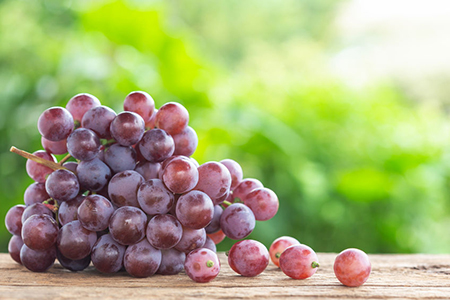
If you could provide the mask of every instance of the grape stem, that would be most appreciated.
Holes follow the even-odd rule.
[[[10,148],[10,152],[16,153],[17,154],[25,158],[29,159],[38,163],[42,165],[50,168],[54,170],[63,169],[72,172],[72,171],[64,167],[58,163],[53,162],[37,156],[23,150],[21,150],[13,146]]]
[[[68,154],[57,163],[62,166],[63,164],[69,160],[72,156],[69,154]]]
[[[232,205],[232,203],[226,200],[225,199],[222,203],[228,206]]]
[[[313,261],[311,265],[312,268],[318,268],[320,266],[318,262],[314,261]]]

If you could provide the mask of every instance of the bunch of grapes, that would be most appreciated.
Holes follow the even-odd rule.
[[[41,113],[37,125],[44,149],[31,154],[13,147],[11,151],[28,158],[26,165],[27,174],[35,181],[25,190],[24,205],[16,205],[8,211],[5,221],[7,229],[12,235],[8,249],[13,259],[31,271],[42,272],[51,267],[56,259],[66,268],[72,271],[81,271],[92,263],[99,272],[110,273],[117,272],[123,268],[133,277],[146,277],[156,274],[177,274],[184,269],[194,281],[207,282],[216,277],[220,269],[215,245],[227,237],[236,240],[244,239],[254,230],[256,221],[270,220],[277,212],[279,205],[277,195],[256,179],[243,179],[242,167],[234,160],[211,161],[200,165],[191,157],[199,143],[195,129],[188,126],[189,113],[180,103],[170,102],[157,109],[151,96],[144,92],[132,92],[124,99],[124,111],[119,113],[101,104],[97,98],[88,94],[79,94],[70,99],[66,107],[52,107]],[[64,155],[58,163],[54,155]]]

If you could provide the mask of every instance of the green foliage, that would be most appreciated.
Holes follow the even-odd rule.
[[[335,11],[335,1],[286,1],[281,7],[278,1],[186,2],[153,2],[147,5],[134,1],[96,1],[92,2],[48,1],[0,1],[0,129],[1,219],[12,205],[22,203],[23,192],[32,182],[25,173],[25,160],[8,152],[11,145],[31,151],[41,149],[36,123],[40,113],[47,107],[64,104],[76,93],[87,92],[96,95],[102,103],[120,111],[123,99],[131,90],[144,90],[152,95],[158,107],[169,101],[179,101],[190,111],[190,124],[199,134],[199,146],[194,156],[199,162],[231,158],[241,163],[245,177],[256,177],[278,194],[281,208],[273,220],[258,223],[250,238],[258,239],[267,246],[278,236],[291,235],[319,251],[339,251],[348,247],[358,247],[368,252],[449,252],[450,247],[444,231],[450,220],[448,202],[449,188],[448,123],[443,112],[413,103],[391,84],[378,84],[359,90],[349,88],[328,73],[327,53],[332,51],[334,35],[330,21]],[[0,251],[6,251],[9,234],[2,224],[0,228]],[[233,242],[228,240],[218,246],[225,251]]]

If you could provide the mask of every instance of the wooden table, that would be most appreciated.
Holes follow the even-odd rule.
[[[293,298],[338,298],[370,298],[450,299],[450,255],[369,255],[372,263],[372,273],[365,285],[357,288],[351,288],[341,285],[335,277],[332,268],[336,254],[326,253],[318,253],[321,266],[314,276],[305,280],[294,280],[287,277],[271,263],[265,272],[254,278],[246,278],[238,275],[229,268],[224,254],[220,253],[222,268],[218,277],[210,283],[202,284],[193,282],[183,273],[173,276],[165,276],[157,275],[143,279],[134,278],[123,272],[111,275],[101,274],[91,266],[83,272],[73,273],[64,269],[57,263],[45,273],[32,273],[13,261],[8,254],[0,254],[0,299],[85,299],[89,298],[102,299],[270,299]]]

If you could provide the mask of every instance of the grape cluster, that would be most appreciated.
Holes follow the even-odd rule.
[[[42,272],[51,267],[56,258],[64,268],[80,272],[92,263],[98,271],[105,273],[117,272],[123,268],[133,277],[146,277],[156,274],[177,274],[184,269],[195,282],[206,282],[216,278],[220,268],[215,245],[227,237],[236,240],[244,239],[252,232],[257,221],[270,220],[277,212],[279,205],[277,195],[256,179],[243,179],[242,167],[234,160],[211,161],[200,165],[191,157],[197,148],[198,138],[194,129],[189,126],[189,112],[180,103],[169,102],[157,109],[151,95],[139,91],[128,94],[124,101],[124,111],[119,113],[101,104],[97,98],[89,94],[79,94],[70,99],[65,107],[51,107],[40,115],[37,125],[44,149],[30,154],[20,150],[13,151],[28,158],[25,169],[34,182],[24,192],[24,205],[16,205],[9,210],[5,219],[7,229],[13,236],[9,243],[9,253],[13,259],[31,271]],[[257,275],[267,266],[270,257],[263,244],[255,260],[260,261],[258,271],[248,271],[236,261],[231,263],[244,274]],[[246,250],[243,240],[232,253],[239,259]],[[64,155],[58,163],[54,155]]]

